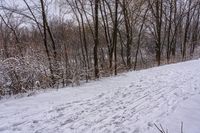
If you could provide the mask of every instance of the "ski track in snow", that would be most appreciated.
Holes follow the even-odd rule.
[[[181,102],[190,98],[194,95],[200,95],[200,59],[188,62],[163,66],[135,72],[130,72],[117,77],[107,78],[89,83],[79,87],[71,88],[71,87],[55,91],[48,92],[34,96],[17,99],[4,100],[0,101],[0,132],[3,133],[77,133],[112,133],[143,133],[147,132],[153,128],[155,123],[173,113]]]

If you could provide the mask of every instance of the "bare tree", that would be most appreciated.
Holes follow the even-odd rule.
[[[95,0],[95,23],[94,21],[95,25],[94,28],[95,26],[95,39],[94,44],[95,42],[94,47],[94,69],[95,77],[98,78],[99,78],[99,74],[98,61],[98,55],[97,57],[98,53],[99,37],[99,17],[98,19],[99,15],[99,11],[98,13],[99,5],[99,0]]]

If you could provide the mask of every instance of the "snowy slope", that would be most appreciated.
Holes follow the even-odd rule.
[[[80,133],[108,133],[113,132],[120,133],[124,132],[139,133],[156,133],[157,131],[154,125],[162,123],[164,127],[169,129],[170,133],[176,133],[180,128],[181,121],[185,122],[184,128],[187,133],[199,133],[200,129],[200,59],[188,62],[164,66],[135,72],[131,72],[115,77],[102,79],[91,83],[85,84],[79,87],[70,87],[56,91],[51,91],[30,97],[28,97],[17,99],[4,100],[0,101],[0,132],[3,133]]]
[[[181,133],[181,123],[183,123],[183,132],[186,133],[199,133],[200,131],[200,97],[199,95],[195,95],[190,98],[189,99],[182,102],[176,107],[177,109],[167,117],[161,120],[159,123],[162,123],[162,127],[166,130],[167,129],[169,133]],[[152,129],[151,132],[154,133],[158,130],[155,129]]]

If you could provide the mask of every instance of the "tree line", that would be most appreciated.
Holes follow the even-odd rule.
[[[0,95],[9,95],[21,93],[41,88],[55,88],[64,87],[70,85],[79,84],[79,81],[87,81],[104,76],[117,75],[117,73],[125,71],[141,69],[163,64],[186,60],[199,57],[199,42],[200,36],[199,32],[200,12],[200,0],[103,0],[40,0],[36,1],[32,0],[23,0],[19,3],[9,3],[5,0],[2,0],[0,4],[0,71]]]

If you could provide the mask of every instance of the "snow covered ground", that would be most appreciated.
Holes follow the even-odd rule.
[[[186,133],[199,133],[200,131],[200,96],[198,95],[194,95],[196,96],[193,96],[187,100],[184,101],[179,104],[176,110],[167,117],[165,119],[161,120],[162,126],[168,129],[169,133],[181,133],[181,123],[183,123],[183,132]],[[155,128],[154,131],[156,131]]]
[[[200,133],[200,59],[188,62],[158,67],[140,71],[125,73],[115,77],[106,78],[76,87],[70,87],[58,90],[59,91],[50,91],[29,97],[17,99],[0,100],[0,133],[82,133],[143,133],[159,133],[154,124],[162,124],[164,128],[169,130],[169,133],[180,133],[181,123],[183,121],[184,133]]]

